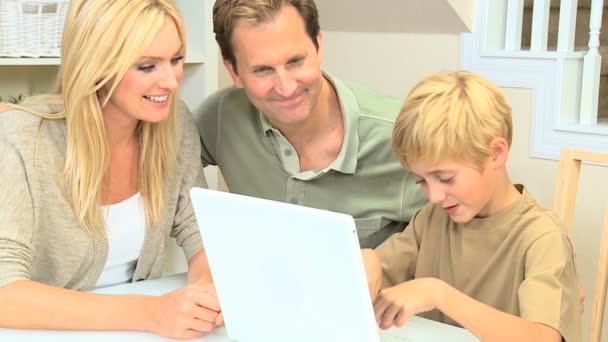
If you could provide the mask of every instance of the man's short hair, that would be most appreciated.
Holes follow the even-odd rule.
[[[423,79],[409,93],[396,121],[393,133],[393,148],[402,164],[406,166],[413,162],[421,160],[435,162],[448,159],[470,163],[479,168],[483,166],[489,155],[489,143],[495,138],[504,137],[510,146],[512,139],[512,117],[511,108],[506,102],[503,94],[495,84],[474,73],[463,71],[435,73]]]
[[[317,37],[320,30],[318,11],[316,6],[313,0],[216,0],[213,9],[213,27],[216,40],[220,48],[221,53],[224,60],[228,60],[237,72],[236,60],[232,43],[232,37],[235,27],[240,23],[246,23],[254,25],[268,22],[273,19],[284,6],[292,6],[298,11],[304,22],[306,31],[308,35],[317,49],[319,48]]]

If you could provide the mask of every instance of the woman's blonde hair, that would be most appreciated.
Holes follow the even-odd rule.
[[[511,110],[502,93],[496,85],[480,76],[466,71],[435,73],[420,81],[409,93],[395,123],[392,142],[393,148],[403,165],[407,165],[420,160],[435,162],[445,159],[451,159],[469,163],[481,169],[489,155],[489,144],[494,138],[503,137],[510,146],[512,138],[512,119]]]
[[[105,235],[105,225],[102,210],[102,189],[108,182],[109,158],[109,146],[101,110],[109,101],[115,89],[130,67],[137,62],[154,38],[166,19],[172,19],[176,25],[185,51],[185,33],[182,20],[173,0],[71,0],[65,22],[61,47],[61,64],[55,90],[52,94],[35,96],[26,100],[25,107],[16,106],[46,119],[65,120],[67,131],[67,147],[66,158],[59,176],[59,185],[67,201],[73,209],[81,225],[87,230]],[[137,129],[140,146],[138,189],[144,200],[147,222],[159,223],[163,207],[163,185],[171,174],[175,160],[175,109],[176,95],[171,99],[170,118],[158,123],[140,122]],[[59,105],[60,111],[50,113],[32,110],[30,106],[37,104]]]

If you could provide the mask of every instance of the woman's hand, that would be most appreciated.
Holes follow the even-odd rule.
[[[149,330],[159,335],[173,338],[184,339],[199,337],[210,331],[223,322],[217,297],[213,284],[209,283],[195,283],[188,286],[158,297],[154,298],[153,304],[150,308],[153,317],[152,324]]]

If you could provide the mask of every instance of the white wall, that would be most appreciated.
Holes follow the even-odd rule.
[[[323,68],[333,75],[345,80],[357,82],[394,96],[404,97],[415,82],[425,75],[438,70],[450,70],[457,69],[459,65],[460,34],[419,34],[392,32],[358,32],[323,30],[323,41],[324,59]],[[219,88],[233,84],[221,61],[219,61]],[[327,14],[321,11],[323,4],[329,8],[329,4],[319,3],[321,17],[331,22],[335,18],[331,13]],[[461,22],[459,27],[465,27]],[[329,26],[339,26],[335,24]]]
[[[427,33],[459,33],[467,30],[468,21],[472,21],[472,11],[475,0],[419,0],[415,1],[409,0],[383,0],[379,1],[361,0],[316,0],[322,29],[329,31],[372,32]],[[464,16],[464,21],[459,14]]]
[[[476,4],[476,0],[447,0],[447,1],[453,9],[458,15],[464,24],[470,31],[473,29],[475,10]]]
[[[58,69],[57,66],[0,66],[0,94],[6,102],[9,96],[17,96],[20,94],[26,96],[48,92],[54,84],[55,76]]]
[[[435,34],[379,33],[367,33],[324,31],[323,36],[324,60],[323,67],[333,75],[345,80],[357,82],[390,95],[397,96],[403,98],[415,83],[424,76],[438,70],[452,70],[458,68],[459,60],[460,36],[453,34]]]

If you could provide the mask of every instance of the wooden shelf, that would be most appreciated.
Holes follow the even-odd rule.
[[[10,57],[0,57],[0,65],[5,65],[16,66],[23,65],[21,66],[34,65],[60,65],[60,58],[30,58],[24,57],[20,58],[18,57],[14,58]]]

